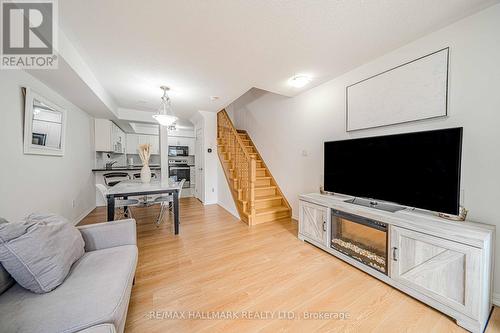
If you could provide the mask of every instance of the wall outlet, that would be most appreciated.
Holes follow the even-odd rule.
[[[74,198],[72,201],[72,208],[75,208],[77,203],[76,204],[76,200]]]
[[[214,188],[212,188],[212,192],[214,192]]]

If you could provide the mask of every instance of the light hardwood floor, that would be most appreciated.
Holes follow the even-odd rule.
[[[133,208],[134,217],[137,221],[139,260],[127,319],[126,332],[276,332],[281,331],[304,332],[465,332],[453,320],[353,267],[312,246],[297,239],[297,224],[289,219],[250,227],[235,218],[218,205],[203,206],[196,198],[181,199],[181,232],[177,237],[172,234],[172,217],[158,228],[152,223],[158,214],[158,207]],[[212,315],[217,311],[232,311],[226,316],[240,316],[238,320],[185,319],[168,317],[176,314],[188,316]],[[347,313],[348,319],[309,320],[298,319],[306,312]],[[105,220],[105,208],[97,208],[84,219],[81,224],[97,223]],[[496,308],[486,332],[500,332],[500,313]],[[295,319],[277,319],[279,312],[295,316]],[[156,318],[150,319],[152,311],[158,311]]]

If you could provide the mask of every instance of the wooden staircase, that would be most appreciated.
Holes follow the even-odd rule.
[[[291,217],[291,208],[261,157],[246,131],[236,130],[226,111],[222,110],[217,114],[218,130],[218,154],[234,200],[242,220],[250,225],[268,222]]]

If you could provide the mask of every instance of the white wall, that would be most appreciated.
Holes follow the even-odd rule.
[[[82,218],[95,207],[95,195],[94,178],[91,170],[94,164],[93,119],[86,113],[76,107],[39,81],[22,70],[1,70],[0,75],[0,140],[2,144],[2,151],[0,165],[0,216],[13,221],[20,219],[32,212],[50,212],[59,214],[74,222]],[[58,105],[67,110],[67,122],[65,155],[61,157],[29,155],[23,155],[24,99],[21,92],[22,86],[28,86]],[[71,206],[74,199],[75,207]]]
[[[293,217],[298,217],[298,194],[317,191],[322,183],[323,165],[323,141],[460,126],[464,127],[462,174],[463,203],[470,211],[470,219],[500,226],[500,211],[497,206],[500,190],[500,69],[500,5],[496,5],[413,42],[399,49],[293,98],[289,98],[255,89],[251,90],[227,108],[232,114],[237,127],[248,131],[265,161],[293,208]],[[345,86],[390,68],[447,46],[450,47],[449,99],[448,117],[349,133],[345,132]],[[500,294],[500,255],[496,255],[495,290]],[[497,237],[497,248],[500,248],[500,237]]]
[[[219,159],[217,171],[218,175],[218,183],[217,188],[218,192],[217,195],[218,199],[218,204],[229,212],[236,217],[240,219],[239,213],[238,213],[236,205],[232,196],[230,188],[223,170],[222,164]]]

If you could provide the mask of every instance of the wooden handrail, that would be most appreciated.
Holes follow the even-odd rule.
[[[248,223],[251,224],[255,216],[255,194],[256,172],[256,158],[248,153],[246,148],[240,136],[230,118],[225,110],[221,110],[217,115],[217,134],[218,138],[226,141],[227,150],[226,153],[231,162],[235,178],[229,180],[233,196],[243,202],[242,207],[237,207],[240,211],[240,215],[244,214],[248,219]]]
[[[236,137],[239,144],[243,150],[243,153],[244,151],[246,157],[249,159],[253,158],[253,157],[249,155],[249,154],[246,150],[240,137],[232,121],[225,110],[224,108],[223,110],[219,111],[218,115],[219,114],[223,115],[229,123],[230,124],[230,128],[233,133]]]

